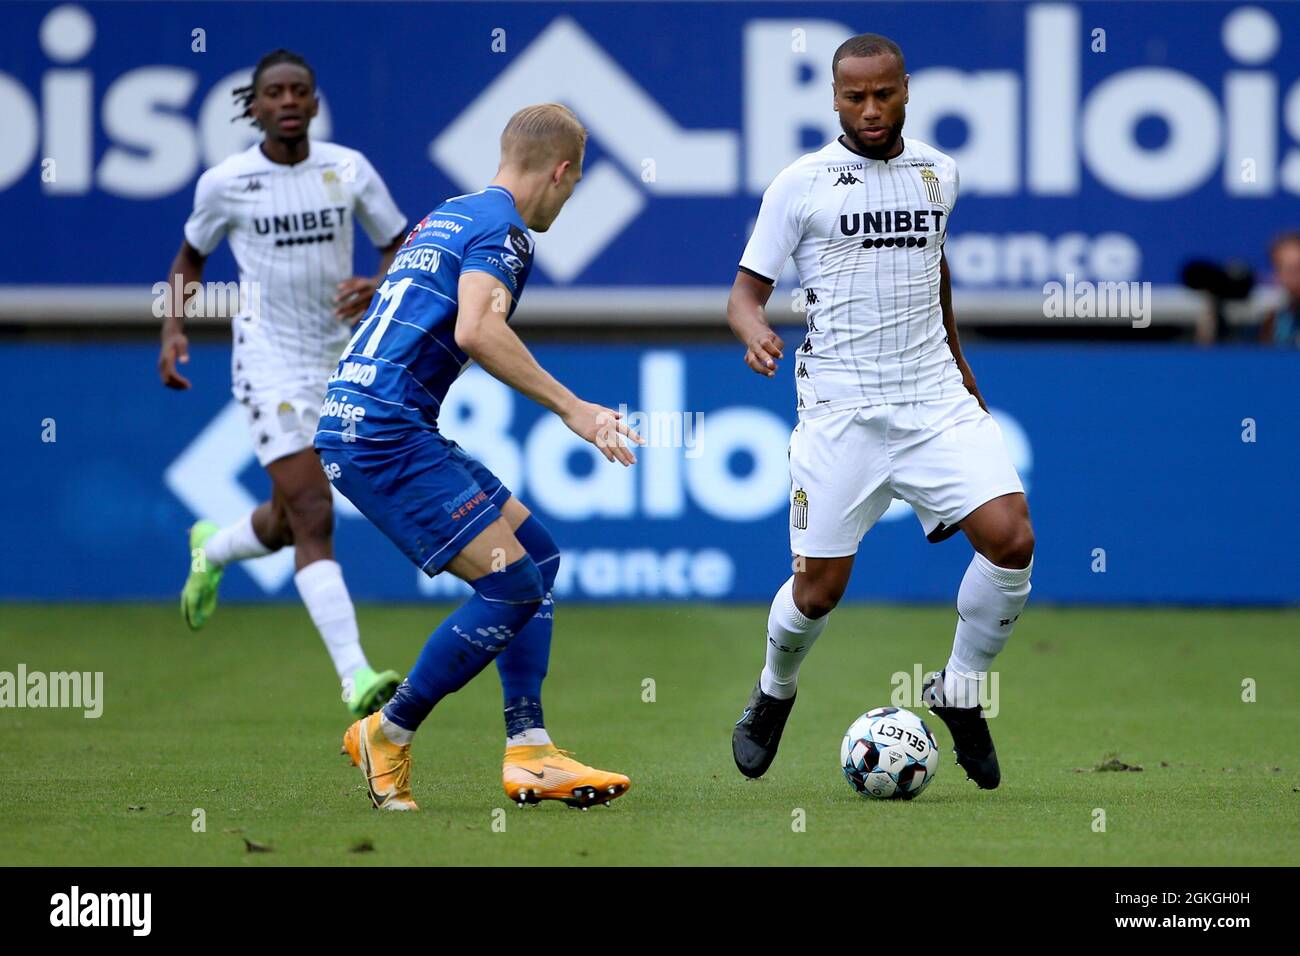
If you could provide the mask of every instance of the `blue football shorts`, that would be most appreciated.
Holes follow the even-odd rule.
[[[409,437],[393,442],[321,442],[318,435],[317,446],[325,473],[334,486],[364,515],[404,552],[408,558],[430,577],[440,572],[471,540],[501,514],[499,509],[512,494],[488,468],[464,451],[457,443],[434,431],[413,431]]]

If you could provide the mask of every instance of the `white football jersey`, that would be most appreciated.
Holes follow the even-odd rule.
[[[798,409],[802,415],[860,406],[942,400],[962,393],[961,377],[947,342],[940,303],[940,256],[960,182],[955,160],[921,141],[905,137],[903,152],[888,160],[867,159],[835,141],[785,167],[765,192],[755,228],[740,262],[740,268],[775,282],[793,254],[804,299],[807,336],[799,349],[786,355],[794,360]]]
[[[305,382],[325,384],[352,332],[334,316],[337,284],[353,275],[354,217],[377,247],[389,244],[407,224],[374,168],[360,152],[335,144],[312,140],[308,158],[291,166],[270,161],[257,144],[206,171],[197,182],[194,209],[184,227],[186,241],[205,257],[227,236],[238,265],[243,291],[239,313],[232,321],[235,346],[232,362],[233,392],[242,401],[266,387]]]

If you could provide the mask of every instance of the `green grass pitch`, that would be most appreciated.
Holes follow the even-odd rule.
[[[0,709],[0,864],[400,865],[405,864],[854,864],[1277,865],[1300,860],[1300,610],[1029,609],[1000,662],[1000,714],[990,722],[1004,768],[1001,790],[979,792],[953,764],[946,728],[921,710],[944,751],[937,780],[910,803],[865,801],[852,793],[837,768],[841,734],[861,711],[892,702],[891,674],[941,667],[950,645],[954,617],[950,608],[842,606],[803,669],[800,696],[773,769],[759,782],[744,781],[733,767],[728,737],[761,665],[766,607],[693,605],[561,607],[544,705],[553,737],[588,763],[629,773],[634,788],[612,806],[579,813],[555,803],[521,810],[507,803],[499,783],[503,731],[496,672],[487,672],[437,709],[417,737],[414,754],[415,815],[371,811],[359,774],[336,752],[347,721],[327,658],[301,606],[222,606],[202,635],[189,635],[172,605],[47,606],[0,607],[0,671],[103,671],[105,704],[99,720],[69,710]],[[372,663],[406,669],[444,607],[362,605],[359,618]],[[1092,772],[1111,753],[1143,772]],[[1256,702],[1242,701],[1246,678],[1256,681]],[[205,832],[195,832],[195,809],[203,810]]]

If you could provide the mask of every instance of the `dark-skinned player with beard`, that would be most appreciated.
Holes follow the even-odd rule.
[[[357,150],[309,138],[309,127],[319,108],[315,72],[302,56],[280,48],[264,56],[255,67],[251,84],[234,92],[242,114],[264,133],[262,141],[205,172],[198,181],[193,209],[171,269],[171,295],[163,327],[159,370],[164,386],[184,391],[192,386],[178,368],[190,360],[184,326],[184,291],[198,288],[207,256],[226,237],[239,267],[241,294],[240,312],[233,318],[232,391],[247,410],[254,452],[272,480],[272,497],[227,528],[203,519],[190,528],[191,569],[181,596],[181,615],[192,630],[202,629],[214,611],[223,570],[232,562],[257,558],[291,545],[295,550],[295,585],[333,661],[348,709],[357,717],[377,710],[401,682],[397,672],[372,670],[361,647],[355,611],[339,565],[334,559],[332,492],[312,443],[327,385],[355,322],[365,309],[405,235],[406,221],[370,162]],[[377,278],[352,276],[354,223],[359,223],[381,254]]]
[[[926,680],[921,698],[951,731],[957,762],[981,789],[997,788],[1001,769],[981,705],[990,666],[1011,635],[1029,594],[1034,538],[1022,484],[960,348],[943,245],[960,184],[954,159],[903,132],[909,87],[903,52],[887,37],[866,33],[844,41],[833,57],[833,103],[843,135],[785,168],[767,189],[728,302],[728,322],[745,347],[749,369],[771,379],[784,355],[784,344],[766,320],[765,307],[784,265],[793,256],[807,305],[807,336],[793,355],[799,420],[790,440],[791,497],[790,532],[795,572],[775,595],[767,626],[765,667],[733,733],[733,757],[745,776],[760,777],[771,766],[795,698],[799,668],[846,589],[860,541],[896,497],[911,505],[932,543],[963,531],[975,553],[959,587],[954,645],[946,667]]]

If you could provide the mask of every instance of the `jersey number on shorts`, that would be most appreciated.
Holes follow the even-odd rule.
[[[380,298],[375,310],[360,325],[340,357],[340,361],[350,356],[361,338],[377,317],[378,321],[361,354],[366,357],[374,358],[378,346],[403,298],[404,294],[414,280],[411,276],[394,283],[385,280],[378,290]]]

